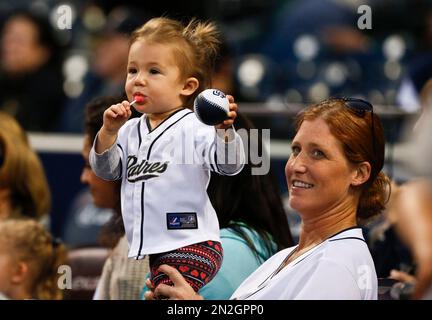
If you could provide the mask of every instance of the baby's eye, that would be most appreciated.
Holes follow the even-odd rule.
[[[151,73],[149,74],[158,74],[161,72],[157,69],[153,68],[151,68],[149,72]]]
[[[128,73],[131,74],[135,74],[137,71],[137,69],[135,68],[128,68]]]

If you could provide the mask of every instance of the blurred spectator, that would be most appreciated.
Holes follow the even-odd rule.
[[[399,221],[397,225],[397,229],[401,238],[410,248],[417,264],[417,268],[415,280],[400,272],[392,272],[392,277],[398,280],[411,282],[415,282],[415,291],[412,297],[416,299],[421,298],[432,299],[432,199],[432,184],[431,180],[423,180],[425,179],[410,182],[402,186],[396,203],[394,206],[394,210],[398,211]]]
[[[415,264],[412,257],[411,252],[407,246],[402,242],[398,233],[397,232],[397,227],[400,222],[399,211],[395,209],[394,203],[397,201],[400,193],[400,187],[393,182],[391,186],[391,193],[389,202],[386,210],[378,223],[375,223],[371,228],[368,234],[368,244],[375,266],[378,278],[386,278],[390,276],[392,270],[399,270],[412,275],[415,273]]]
[[[30,147],[25,133],[14,118],[3,112],[0,112],[0,219],[27,217],[39,220],[46,219],[51,207],[51,195],[43,167],[37,155]]]
[[[413,30],[413,37],[416,36],[416,47],[412,57],[407,64],[404,76],[398,89],[397,98],[397,104],[404,110],[411,112],[420,111],[422,103],[421,92],[427,82],[432,76],[432,7],[430,2],[424,1],[415,1],[423,4],[417,11],[408,15],[416,18],[417,20],[416,27],[417,25],[417,30]]]
[[[399,190],[390,208],[398,216],[398,222],[395,226],[399,236],[403,243],[409,247],[412,253],[416,266],[415,278],[411,276],[402,270],[392,270],[390,276],[395,279],[401,281],[415,284],[413,295],[411,297],[417,299],[432,299],[432,185],[432,171],[431,167],[432,157],[432,146],[430,142],[430,138],[432,134],[432,129],[431,125],[432,117],[431,99],[432,85],[431,81],[428,81],[421,91],[422,103],[421,107],[422,113],[414,127],[414,131],[409,125],[407,136],[411,146],[408,151],[410,156],[407,164],[417,178],[402,185]],[[413,160],[412,156],[421,155]]]
[[[355,5],[348,1],[322,0],[305,0],[288,1],[277,13],[273,25],[274,31],[270,36],[266,45],[265,43],[265,52],[269,54],[275,61],[280,62],[292,57],[294,41],[301,35],[306,34],[315,35],[319,40],[320,44],[327,44],[324,50],[328,49],[338,51],[364,51],[367,45],[367,41],[364,35],[357,27],[357,11]]]
[[[102,274],[95,292],[94,299],[99,300],[124,300],[139,299],[139,293],[144,284],[146,274],[149,272],[148,258],[139,261],[128,258],[128,247],[121,213],[120,194],[120,183],[117,181],[106,181],[96,176],[89,164],[89,153],[96,135],[103,123],[103,113],[107,107],[122,100],[122,97],[110,96],[104,96],[92,100],[86,107],[85,130],[85,136],[82,154],[85,162],[81,177],[81,181],[85,184],[89,185],[94,205],[99,208],[112,209],[112,214],[111,218],[103,227],[99,236],[101,244],[113,249],[106,261],[103,268]]]
[[[98,96],[109,95],[119,95],[123,93],[126,76],[127,63],[129,48],[129,36],[137,27],[141,25],[147,20],[148,16],[141,13],[125,7],[116,7],[109,13],[105,27],[98,33],[94,35],[94,48],[91,53],[91,70],[85,75],[83,92],[78,97],[69,99],[66,103],[64,114],[62,115],[60,131],[81,133],[83,129],[84,117],[84,112],[83,108],[87,102]]]
[[[66,260],[66,250],[64,246],[53,239],[49,232],[41,225],[35,221],[29,220],[8,220],[6,221],[0,221],[0,295],[3,294],[4,298],[18,300],[25,299],[58,300],[62,299],[62,292],[58,285],[61,274],[58,273],[58,267],[65,264]]]
[[[10,16],[6,22],[2,31],[1,48],[0,89],[0,109],[7,112],[15,117],[25,130],[36,131],[51,131],[55,129],[64,102],[63,79],[61,68],[61,49],[46,18],[29,12],[21,11]]]

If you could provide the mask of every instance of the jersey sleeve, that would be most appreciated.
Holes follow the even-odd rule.
[[[206,168],[222,175],[227,175],[229,176],[238,174],[243,169],[245,162],[245,158],[243,142],[239,134],[232,128],[226,130],[214,130],[212,127],[213,133],[213,137],[208,147],[204,153],[204,161]]]
[[[89,161],[92,168],[96,175],[101,178],[105,180],[112,181],[117,180],[121,178],[122,156],[122,150],[120,145],[116,142],[108,149],[99,154],[95,150],[95,146],[97,139],[98,135],[97,134],[89,156]]]
[[[127,138],[130,127],[134,124],[136,119],[132,119],[127,122],[124,126],[120,128],[116,142],[108,149],[103,152],[99,154],[95,152],[95,147],[99,133],[96,136],[92,148],[90,152],[89,159],[90,164],[93,170],[97,176],[105,180],[111,181],[118,180],[122,178],[122,167],[125,162],[124,160],[125,156],[124,151],[126,151],[127,145]]]

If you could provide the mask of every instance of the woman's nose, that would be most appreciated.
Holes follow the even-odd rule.
[[[305,160],[302,152],[299,153],[299,154],[295,156],[291,156],[291,157],[288,161],[288,163],[289,169],[293,171],[294,172],[298,172],[302,173],[306,172],[307,168]]]

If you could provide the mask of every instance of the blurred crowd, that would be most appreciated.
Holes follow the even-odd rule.
[[[150,17],[165,13],[185,18],[194,15],[200,18],[216,20],[224,34],[231,62],[225,66],[233,81],[232,91],[240,102],[280,102],[288,109],[290,104],[315,102],[338,94],[362,96],[375,104],[396,106],[407,112],[417,112],[420,107],[420,92],[429,77],[431,40],[430,28],[432,7],[427,0],[389,2],[376,0],[362,1],[371,8],[369,17],[364,17],[365,11],[357,11],[359,4],[356,0],[257,1],[253,3],[221,1],[206,5],[192,1],[183,8],[179,6],[163,7],[164,1],[157,5],[141,5],[131,2],[120,5],[115,2],[75,1],[62,8],[61,2],[54,1],[5,1],[0,8],[0,25],[2,30],[0,80],[0,109],[16,117],[26,130],[41,131],[82,132],[83,105],[92,98],[102,94],[118,94],[122,92],[126,57],[128,46],[127,34]],[[358,29],[359,19],[370,19],[370,29]]]

